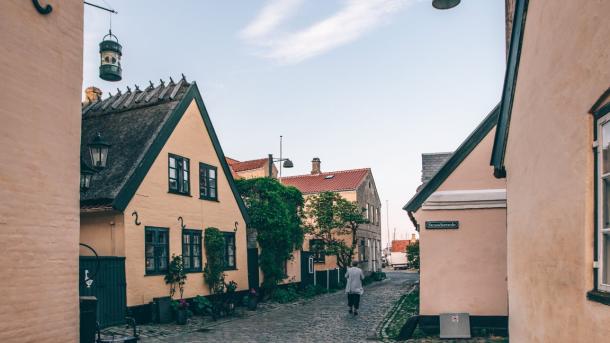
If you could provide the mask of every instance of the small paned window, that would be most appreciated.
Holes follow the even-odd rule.
[[[225,270],[236,269],[236,254],[235,256],[236,251],[235,234],[234,232],[224,232],[225,246]]]
[[[184,267],[185,271],[190,272],[197,272],[202,270],[202,260],[201,239],[202,235],[200,230],[195,230],[185,229],[182,233],[182,252]]]
[[[202,163],[199,164],[200,174],[200,198],[208,200],[218,200],[217,177],[217,168],[213,166]]]
[[[147,227],[145,229],[145,266],[146,274],[161,274],[167,272],[169,260],[169,231],[167,228]]]
[[[325,246],[323,240],[317,239],[312,239],[309,241],[310,247],[310,251],[312,252],[313,256],[314,263],[325,263],[325,251],[324,253]]]
[[[362,262],[367,261],[366,247],[365,240],[361,238],[359,247],[360,257],[359,259],[361,263]]]
[[[177,155],[169,154],[168,167],[169,192],[179,194],[190,195],[190,163],[189,159]]]
[[[598,194],[599,228],[598,233],[599,255],[598,260],[599,264],[598,279],[598,289],[602,291],[610,292],[610,203],[609,199],[610,191],[610,114],[600,120],[599,125],[598,138],[601,142],[598,152]]]

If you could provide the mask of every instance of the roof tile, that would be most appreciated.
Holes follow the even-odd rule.
[[[281,180],[283,184],[295,187],[305,194],[312,193],[317,193],[327,191],[340,191],[355,190],[360,184],[366,175],[371,172],[369,168],[364,168],[362,169],[358,169],[339,171],[328,172],[310,175],[303,175],[287,177],[283,177]]]

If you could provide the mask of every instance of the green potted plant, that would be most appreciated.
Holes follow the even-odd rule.
[[[186,320],[188,316],[188,303],[183,298],[184,287],[187,277],[184,267],[182,256],[173,254],[171,261],[168,267],[168,272],[165,276],[165,282],[170,285],[170,299],[174,296],[177,288],[180,296],[179,301],[173,301],[172,306],[176,315],[177,324],[182,325],[186,324]]]
[[[176,323],[179,325],[185,325],[189,316],[190,312],[189,309],[189,304],[186,300],[182,299],[181,299],[177,301],[172,301],[172,306],[176,315]]]
[[[257,309],[258,299],[258,295],[255,289],[251,288],[246,298],[246,303],[248,310],[253,311]]]

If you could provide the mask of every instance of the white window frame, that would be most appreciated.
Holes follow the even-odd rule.
[[[610,292],[610,284],[603,284],[603,276],[605,255],[603,257],[603,233],[610,232],[610,227],[604,227],[604,213],[605,205],[603,202],[604,189],[603,188],[603,182],[604,178],[610,179],[610,172],[603,174],[603,142],[604,140],[602,127],[606,124],[610,124],[610,114],[607,114],[597,121],[597,140],[598,144],[597,155],[597,181],[598,185],[597,204],[598,219],[597,242],[597,260],[598,264],[597,273],[597,287],[599,291]]]

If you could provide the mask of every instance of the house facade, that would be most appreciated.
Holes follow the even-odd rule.
[[[610,232],[608,227],[607,168],[610,73],[610,47],[608,43],[610,28],[606,15],[610,12],[610,1],[532,1],[516,0],[513,33],[492,159],[495,175],[507,182],[507,230],[509,321],[511,342],[607,342],[610,335]]]
[[[170,289],[163,281],[172,255],[182,255],[188,274],[184,294],[185,298],[209,294],[209,290],[203,279],[202,270],[206,262],[204,235],[207,227],[219,228],[225,235],[226,282],[235,281],[240,291],[249,288],[246,236],[247,212],[235,187],[231,172],[195,82],[189,83],[184,77],[177,82],[163,83],[112,95],[104,99],[94,98],[83,106],[81,155],[87,160],[87,145],[99,135],[109,143],[106,166],[98,168],[89,188],[81,191],[81,217],[80,240],[94,248],[100,256],[124,258],[124,276],[126,285],[126,306],[136,312],[145,312],[153,298],[167,296]]]
[[[327,191],[336,192],[347,200],[358,203],[364,210],[364,214],[369,223],[360,225],[356,233],[357,243],[355,260],[360,262],[360,267],[367,273],[381,270],[381,202],[379,198],[371,170],[367,168],[329,172],[321,172],[321,161],[315,157],[312,162],[312,169],[311,174],[285,177],[280,180],[284,185],[296,187],[303,193],[306,202],[309,196]],[[314,270],[328,270],[338,268],[335,256],[324,256],[324,254],[314,254]],[[302,250],[311,252],[315,250],[313,245],[322,243],[306,236]],[[351,245],[352,236],[342,237]]]
[[[488,162],[491,151],[499,108],[496,107],[438,170],[424,164],[422,171],[437,170],[431,178],[421,186],[416,194],[404,207],[419,233],[420,243],[420,325],[424,330],[438,331],[440,313],[469,313],[472,328],[492,328],[506,333],[508,310],[506,271],[506,195],[505,182],[493,177],[493,171]]]
[[[0,342],[55,342],[60,341],[78,342],[79,337],[78,251],[79,235],[78,187],[79,171],[80,111],[83,59],[83,1],[53,2],[51,7],[37,1],[6,0],[0,2],[0,40],[2,47],[0,58],[0,69],[2,73],[0,111],[0,141],[2,145],[0,160],[0,257],[4,281],[0,285],[2,296],[0,303]]]
[[[274,163],[270,162],[269,158],[256,159],[254,160],[240,161],[227,157],[227,162],[231,168],[232,171],[235,178],[244,178],[246,179],[264,177],[270,177],[277,178],[278,172],[277,168]]]

